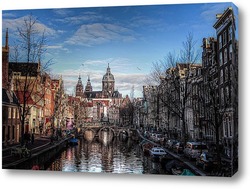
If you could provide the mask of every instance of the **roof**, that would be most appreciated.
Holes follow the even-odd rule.
[[[89,92],[84,92],[84,94],[86,97],[87,98],[100,98],[102,95],[102,91],[93,91]]]
[[[216,22],[213,26],[216,30],[221,24],[222,22],[223,24],[223,20],[227,18],[229,14],[230,15],[233,11],[232,7],[228,7],[224,12],[223,14],[219,14],[215,15],[219,18],[218,19]]]
[[[3,88],[2,89],[2,103],[4,104],[17,105],[19,104],[18,99],[15,94],[14,92],[7,90]]]
[[[26,63],[20,62],[16,63],[10,62],[9,65],[9,73],[11,74],[13,72],[21,72],[21,75],[24,76],[25,76],[28,71],[30,77],[31,76],[37,77],[37,76],[39,72],[39,64],[37,63]]]

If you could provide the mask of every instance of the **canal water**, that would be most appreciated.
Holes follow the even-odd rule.
[[[99,141],[95,137],[91,142],[84,139],[85,138],[80,139],[79,144],[75,146],[70,146],[66,149],[51,162],[44,165],[46,170],[56,171],[75,172],[85,172],[108,173],[121,173],[148,174],[166,174],[160,163],[161,162],[154,161],[148,156],[144,155],[140,146],[139,142],[131,140],[130,138],[125,139],[115,137],[110,143],[106,144]]]

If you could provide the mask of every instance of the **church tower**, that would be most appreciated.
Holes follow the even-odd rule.
[[[106,73],[103,77],[102,82],[102,95],[105,97],[111,97],[114,91],[115,85],[115,80],[113,75],[110,70],[109,63],[108,66]]]
[[[83,97],[83,86],[80,75],[79,76],[78,81],[76,87],[76,97],[79,96],[79,97]]]
[[[92,92],[92,88],[90,80],[90,78],[88,75],[88,80],[86,85],[85,88],[85,92]]]

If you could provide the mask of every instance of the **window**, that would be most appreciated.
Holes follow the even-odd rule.
[[[228,63],[227,62],[227,48],[225,48],[224,51],[224,64]]]
[[[227,42],[227,31],[224,31],[223,36],[223,46],[225,46]]]
[[[223,48],[222,47],[222,35],[219,35],[219,49]]]
[[[11,119],[11,108],[9,106],[8,111],[8,118]]]
[[[232,133],[233,128],[232,130],[232,125],[231,116],[229,116],[228,119],[229,135],[231,138],[233,135],[233,131]]]
[[[228,128],[227,121],[225,120],[223,121],[224,131],[224,137],[228,137]]]
[[[232,58],[232,44],[230,44],[229,49],[229,60],[233,59]]]
[[[230,79],[234,79],[232,78],[235,77],[235,70],[234,72],[233,67],[231,63],[230,66]]]
[[[16,110],[17,109],[13,108],[13,117],[15,120],[16,116]]]
[[[221,98],[221,104],[223,107],[224,103],[224,91],[222,87],[220,92]]]
[[[13,76],[17,77],[21,76],[21,72],[13,72]]]
[[[8,126],[7,141],[8,140],[10,140],[11,128],[11,126]]]
[[[15,126],[13,124],[12,129],[12,140],[16,139],[15,138]]]
[[[232,25],[230,25],[228,29],[228,40],[232,40]]]
[[[227,104],[229,100],[229,86],[226,86],[225,89],[225,97]]]
[[[220,84],[224,83],[223,82],[223,68],[220,72]]]
[[[223,121],[223,126],[224,130],[223,128],[224,132],[224,137],[232,137],[233,135],[233,128],[232,119],[231,115],[225,115],[225,117]]]
[[[222,52],[220,52],[219,55],[219,61],[220,65],[222,65],[222,61],[223,63],[222,58]]]
[[[228,67],[225,67],[225,81],[228,81]]]

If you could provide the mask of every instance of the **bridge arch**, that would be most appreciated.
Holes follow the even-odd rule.
[[[107,144],[112,141],[115,135],[115,130],[113,128],[109,127],[102,127],[98,132],[98,137],[100,141],[104,144]]]
[[[124,135],[128,137],[130,137],[130,131],[127,129],[119,129],[117,135],[119,137],[122,135]]]
[[[92,141],[94,138],[96,134],[96,131],[93,129],[90,128],[86,128],[82,130],[83,136],[87,141]]]

